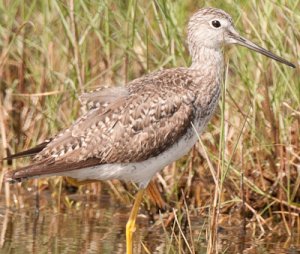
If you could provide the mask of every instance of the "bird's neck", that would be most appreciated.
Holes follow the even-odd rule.
[[[201,48],[195,48],[191,51],[192,61],[192,65],[188,68],[194,72],[195,77],[194,81],[196,85],[195,89],[197,90],[199,97],[197,103],[200,109],[205,109],[209,112],[216,107],[220,94],[222,81],[223,79],[223,55],[222,51],[210,48],[203,47]]]
[[[222,50],[213,48],[205,47],[190,47],[190,51],[192,58],[192,63],[189,69],[196,71],[199,80],[195,82],[201,84],[198,89],[206,89],[208,93],[211,90],[212,93],[219,89],[222,82],[223,76],[223,65],[224,59]]]
[[[223,69],[223,64],[224,60],[223,53],[221,49],[218,49],[206,47],[202,46],[204,47],[194,47],[190,48],[190,52],[192,59],[192,63],[190,67],[191,69],[195,69],[201,71],[204,75],[206,74],[211,75],[213,74],[218,75],[222,75]]]

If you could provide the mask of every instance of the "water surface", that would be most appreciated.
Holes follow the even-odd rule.
[[[43,198],[41,198],[39,214],[35,208],[35,199],[31,195],[31,206],[18,209],[5,209],[4,203],[0,201],[0,223],[1,227],[0,244],[0,253],[14,253],[18,254],[39,253],[125,253],[125,226],[130,210],[130,206],[123,205],[109,198],[109,194],[82,204],[59,212],[49,205],[43,205]],[[284,253],[295,254],[300,253],[300,238],[295,228],[292,236],[288,236],[285,231],[267,232],[261,236],[252,236],[250,231],[243,235],[240,227],[220,227],[218,237],[219,247],[219,253]],[[172,231],[172,224],[164,230],[160,222],[159,215],[154,216],[158,220],[154,224],[148,213],[142,210],[141,214],[138,219],[138,224],[135,236],[135,247],[136,253],[146,253],[145,247],[152,253],[179,253],[178,248],[182,247],[182,253],[189,253],[188,248],[184,247],[183,241],[178,230]],[[206,253],[207,243],[207,233],[205,221],[199,216],[191,217],[194,248],[196,253]],[[190,240],[189,230],[185,230],[186,238]],[[164,214],[162,218],[167,218],[168,214]]]

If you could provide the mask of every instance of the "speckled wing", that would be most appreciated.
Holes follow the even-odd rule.
[[[100,108],[104,111],[106,107],[110,105],[113,102],[121,98],[129,95],[127,87],[101,87],[91,92],[82,94],[79,98],[81,105],[82,112],[86,112],[96,108]],[[34,147],[24,151],[7,156],[4,160],[8,160],[35,155],[43,150],[55,137],[53,137]]]
[[[167,75],[162,71],[152,75],[146,76],[129,83],[123,95],[115,100],[111,101],[105,109],[95,107],[81,117],[68,129],[58,135],[36,156],[34,164],[16,171],[11,177],[13,180],[38,175],[51,174],[108,163],[116,163],[137,162],[156,156],[176,142],[179,138],[185,134],[194,116],[194,110],[192,103],[195,99],[195,95],[186,88],[186,84],[193,81],[179,72],[173,75],[169,73]],[[170,77],[175,78],[174,82],[182,82],[182,86],[174,88],[174,84],[170,81]]]
[[[113,102],[120,98],[128,96],[128,89],[125,88],[127,87],[101,87],[91,92],[85,93],[78,97],[81,104],[83,113],[84,112],[96,108],[104,108],[111,104]]]

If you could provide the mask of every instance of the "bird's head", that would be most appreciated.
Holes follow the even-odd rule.
[[[264,55],[277,61],[285,64],[291,67],[295,67],[295,65],[265,49],[259,46],[247,39],[239,35],[234,26],[231,16],[224,11],[219,9],[213,8],[203,8],[194,14],[190,19],[188,26],[188,41],[190,52],[193,53],[195,48],[209,48],[217,50],[221,50],[225,45],[234,44],[238,44],[248,48]]]

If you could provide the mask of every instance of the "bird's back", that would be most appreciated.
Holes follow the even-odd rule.
[[[111,88],[107,90],[99,90],[95,93],[85,94],[81,97],[82,102],[89,104],[90,110],[82,116],[69,128],[60,133],[36,156],[33,164],[15,171],[10,177],[14,179],[18,179],[53,173],[57,174],[61,172],[105,164],[139,162],[155,157],[175,144],[190,128],[193,121],[196,125],[207,121],[216,102],[210,98],[218,97],[218,93],[203,95],[215,80],[202,77],[198,71],[185,68],[176,68],[155,72],[134,80],[125,87],[121,88]],[[112,96],[107,96],[110,91]],[[215,87],[219,87],[218,83]]]

